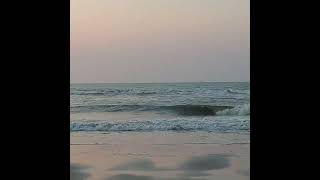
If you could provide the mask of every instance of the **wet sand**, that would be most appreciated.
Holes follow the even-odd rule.
[[[186,179],[193,179],[198,180],[203,179],[236,180],[241,180],[250,179],[250,147],[249,134],[221,134],[201,132],[149,132],[141,133],[127,132],[125,133],[112,133],[108,134],[96,133],[72,133],[70,149],[71,153],[71,172],[70,176],[71,180],[86,180],[149,180],[175,179],[179,180]]]

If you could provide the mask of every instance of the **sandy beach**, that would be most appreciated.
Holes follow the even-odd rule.
[[[125,133],[79,133],[71,133],[71,143],[70,147],[71,157],[71,172],[70,176],[71,180],[79,179],[98,180],[149,180],[153,179],[157,180],[166,179],[194,179],[198,180],[203,179],[237,180],[250,179],[250,147],[249,134],[235,134],[225,133],[221,134],[204,132],[153,132],[137,133],[133,132]]]

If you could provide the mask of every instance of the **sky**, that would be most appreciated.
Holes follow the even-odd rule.
[[[227,82],[250,81],[250,0],[71,0],[70,51],[71,83],[113,83],[156,82]]]

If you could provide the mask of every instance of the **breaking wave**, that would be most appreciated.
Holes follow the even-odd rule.
[[[90,105],[88,106],[77,106],[71,107],[70,111],[73,112],[114,112],[135,111],[162,111],[174,113],[179,115],[190,116],[198,116],[215,115],[218,113],[217,112],[233,108],[232,106],[222,106],[200,105],[185,105],[163,106],[159,106],[137,105]]]
[[[250,131],[250,127],[249,118],[233,118],[216,120],[212,119],[184,119],[162,120],[139,121],[117,122],[97,122],[75,121],[70,123],[70,132],[87,131],[115,132],[136,131],[206,131],[210,132],[214,131],[221,132],[237,132],[241,131],[246,132]]]
[[[248,90],[238,90],[232,89],[228,89],[225,91],[231,94],[250,94],[250,91]]]
[[[245,105],[237,106],[231,109],[227,109],[220,111],[219,111],[215,114],[220,115],[225,115],[223,116],[234,115],[243,116],[250,115],[250,104],[243,104]]]

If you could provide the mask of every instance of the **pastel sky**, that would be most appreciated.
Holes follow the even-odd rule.
[[[250,81],[250,0],[71,0],[71,83],[146,82],[185,82],[208,81]]]

